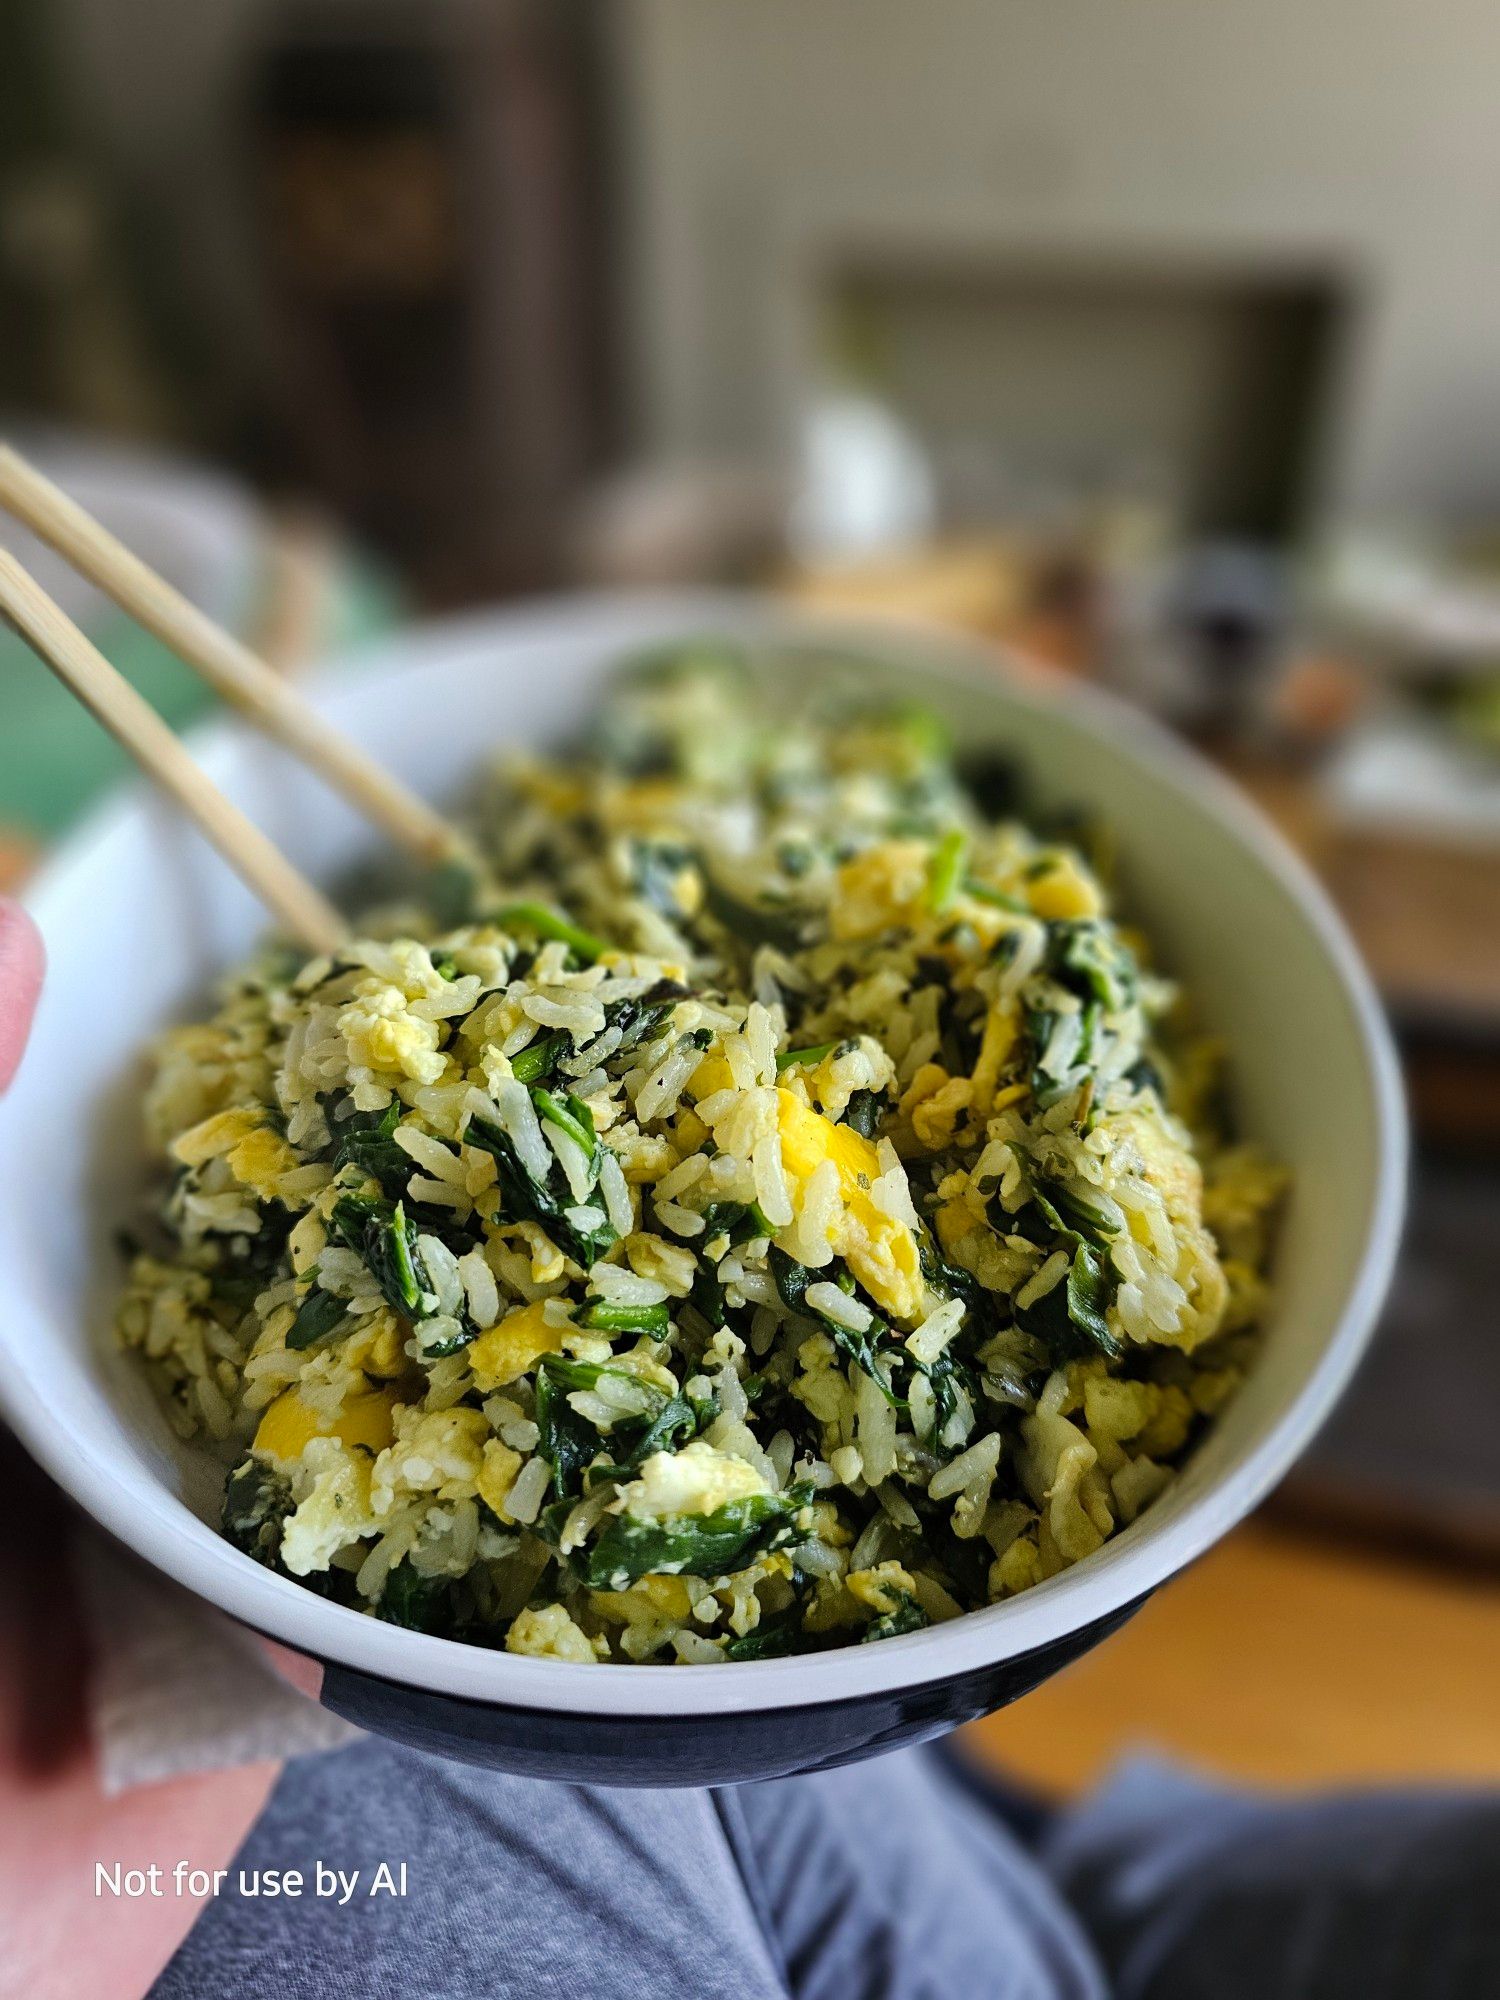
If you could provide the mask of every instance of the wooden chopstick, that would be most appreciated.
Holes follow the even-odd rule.
[[[0,549],[0,614],[137,761],[144,771],[188,812],[200,829],[284,927],[314,954],[333,952],[349,934],[342,916],[245,815],[220,793],[149,704],[99,652],[12,555]]]
[[[356,807],[422,860],[432,864],[462,853],[462,843],[455,830],[412,791],[318,715],[303,697],[253,652],[200,611],[8,445],[0,444],[0,504],[68,561],[199,674],[229,703],[336,787]]]

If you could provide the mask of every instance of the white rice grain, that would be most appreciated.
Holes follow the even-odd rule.
[[[670,1295],[666,1287],[655,1278],[643,1276],[622,1265],[600,1261],[591,1266],[588,1283],[595,1295],[608,1303],[632,1306],[649,1306],[664,1302]]]
[[[546,1460],[538,1457],[530,1460],[523,1466],[505,1500],[505,1510],[514,1521],[527,1526],[535,1520],[549,1488],[551,1479],[551,1468]]]
[[[484,1330],[496,1324],[500,1315],[500,1299],[494,1276],[482,1251],[477,1248],[465,1253],[458,1261],[458,1269],[464,1288],[471,1317],[478,1328]]]
[[[1034,1275],[1015,1293],[1015,1305],[1022,1310],[1027,1309],[1055,1288],[1066,1277],[1071,1265],[1071,1255],[1065,1250],[1058,1250],[1049,1256]]]
[[[914,1360],[928,1367],[936,1361],[961,1328],[966,1313],[963,1300],[955,1299],[945,1302],[933,1311],[906,1340],[905,1345]]]
[[[526,1087],[512,1078],[501,1081],[496,1091],[495,1100],[499,1121],[514,1145],[521,1164],[539,1184],[547,1179],[553,1156],[543,1137],[539,1120]]]
[[[434,1236],[424,1233],[417,1236],[417,1245],[442,1313],[452,1315],[461,1310],[464,1299],[464,1287],[457,1260],[445,1244]]]
[[[599,1186],[604,1199],[609,1220],[617,1235],[623,1238],[631,1233],[635,1223],[633,1204],[623,1171],[611,1147],[601,1145],[599,1156],[600,1171]]]
[[[403,1123],[397,1125],[392,1135],[396,1143],[411,1157],[426,1169],[433,1178],[462,1187],[465,1173],[463,1163],[450,1148],[415,1127]]]
[[[832,1283],[820,1281],[808,1286],[805,1295],[807,1305],[825,1317],[856,1333],[866,1331],[874,1316],[867,1307]]]
[[[951,1460],[931,1477],[927,1491],[932,1500],[939,1501],[952,1497],[974,1482],[993,1476],[999,1460],[1001,1440],[998,1432],[991,1432]]]

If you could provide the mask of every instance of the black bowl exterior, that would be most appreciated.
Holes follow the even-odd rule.
[[[618,1787],[684,1787],[717,1786],[827,1769],[933,1738],[1019,1699],[1114,1631],[1146,1600],[1142,1599],[1046,1647],[951,1678],[898,1691],[803,1707],[712,1715],[620,1716],[541,1711],[441,1694],[388,1681],[333,1663],[324,1668],[322,1704],[358,1726],[425,1752],[515,1775]]]

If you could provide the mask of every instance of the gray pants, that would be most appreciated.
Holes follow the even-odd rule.
[[[1001,1802],[934,1752],[908,1752],[829,1774],[722,1791],[620,1792],[496,1777],[371,1741],[288,1765],[219,1897],[208,1907],[155,1988],[156,2000],[509,2000],[984,2000],[1325,2000],[1476,2000],[1500,1993],[1500,1801],[1411,1794],[1286,1805],[1231,1795],[1158,1768],[1139,1765],[1079,1808],[1019,1839]],[[351,1898],[264,1899],[240,1894],[239,1871],[302,1869],[311,1885],[316,1864],[359,1875]],[[406,1895],[369,1894],[380,1863],[406,1867]]]

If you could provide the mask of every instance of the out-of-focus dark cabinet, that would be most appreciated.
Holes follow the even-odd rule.
[[[250,187],[273,330],[272,431],[283,471],[315,489],[364,534],[408,567],[429,595],[446,600],[545,582],[556,572],[561,535],[574,497],[608,450],[610,400],[606,368],[602,140],[592,23],[586,5],[551,0],[298,0],[269,14],[253,64]]]

